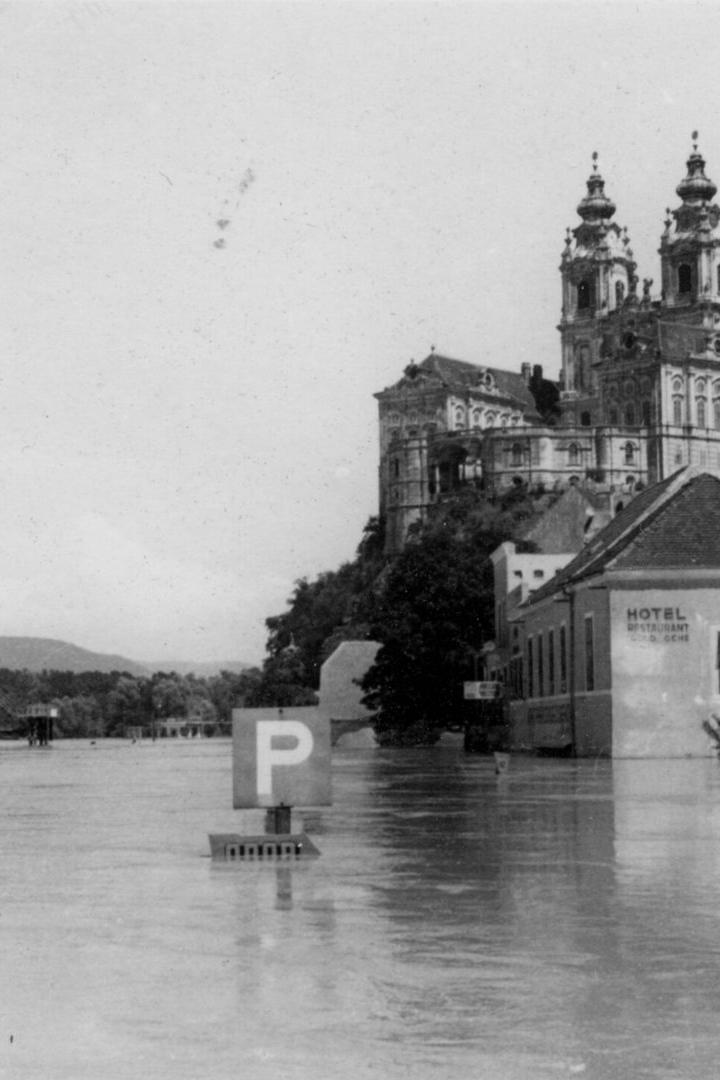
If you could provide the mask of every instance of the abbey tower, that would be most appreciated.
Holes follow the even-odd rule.
[[[681,205],[667,212],[659,245],[661,296],[651,296],[653,280],[645,277],[641,289],[627,229],[614,222],[616,207],[607,195],[595,153],[586,192],[576,209],[581,222],[567,232],[560,264],[562,298],[560,322],[561,358],[559,385],[544,380],[541,366],[522,365],[518,373],[476,365],[431,353],[421,364],[409,364],[399,382],[377,394],[380,422],[380,509],[387,522],[387,551],[400,551],[411,524],[423,518],[429,506],[465,484],[488,493],[521,484],[532,490],[560,490],[579,483],[607,492],[611,504],[626,502],[639,487],[662,479],[688,463],[720,471],[720,207],[713,201],[718,188],[707,176],[695,135],[685,177],[675,188]]]

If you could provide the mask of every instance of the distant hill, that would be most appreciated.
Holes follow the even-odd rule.
[[[121,671],[138,676],[151,674],[148,666],[118,655],[97,653],[60,640],[30,637],[12,637],[0,636],[0,668],[38,672],[45,669],[76,672],[93,671],[109,672],[114,671]]]
[[[203,662],[168,660],[145,662],[146,669],[150,672],[174,672],[179,675],[193,674],[200,678],[216,675],[222,671],[226,671],[237,674],[255,665],[240,661],[207,661]]]
[[[99,653],[59,640],[43,638],[0,636],[0,668],[38,672],[44,670],[55,670],[76,672],[95,671],[104,672],[121,671],[136,676],[148,676],[156,672],[174,672],[179,675],[194,674],[200,678],[213,676],[223,671],[239,673],[254,665],[239,661],[206,661],[202,662],[169,660],[146,662],[138,662],[119,655]]]

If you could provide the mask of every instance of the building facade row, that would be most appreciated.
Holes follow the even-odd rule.
[[[487,655],[489,676],[506,683],[512,748],[574,753],[579,756],[654,757],[707,756],[713,748],[705,727],[720,710],[720,476],[687,467],[642,492],[575,554],[518,556],[513,544],[504,544],[494,554],[496,602],[496,642]],[[550,579],[522,583],[516,577],[520,558],[531,573],[544,564],[564,563]]]

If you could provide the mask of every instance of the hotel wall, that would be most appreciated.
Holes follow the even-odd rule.
[[[718,665],[720,634],[720,583],[693,588],[665,587],[644,582],[642,587],[613,589],[610,597],[613,694],[613,757],[666,757],[707,756],[711,751],[710,741],[701,724],[714,712],[720,715],[720,687]]]

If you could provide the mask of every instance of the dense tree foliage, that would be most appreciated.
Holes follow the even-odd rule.
[[[307,689],[315,690],[319,687],[320,666],[341,640],[368,638],[374,609],[377,580],[385,564],[383,553],[384,533],[381,521],[372,517],[366,526],[354,560],[342,565],[339,570],[323,573],[313,583],[304,578],[296,582],[293,594],[288,600],[289,610],[281,615],[268,618],[265,622],[269,632],[267,647],[268,656],[263,667],[263,684],[258,690],[259,704],[307,704]],[[286,698],[295,686],[298,700],[270,701],[282,691]]]
[[[493,608],[491,553],[502,541],[516,538],[532,517],[552,500],[547,496],[529,497],[524,489],[515,490],[498,499],[489,499],[474,489],[464,489],[435,507],[423,524],[415,528],[403,553],[389,561],[383,556],[383,528],[378,518],[369,522],[354,560],[312,581],[298,580],[286,613],[268,619],[268,652],[261,678],[247,704],[309,704],[307,692],[318,687],[321,663],[342,640],[373,638],[383,645],[364,685],[367,703],[376,714],[376,732],[383,743],[433,742],[443,727],[458,722],[462,703],[462,683],[473,676],[474,661],[485,642],[492,636]]]
[[[479,500],[473,491],[466,491],[434,508],[426,523],[413,531],[405,548],[389,567],[370,632],[382,645],[374,665],[364,680],[365,702],[376,714],[375,730],[381,744],[433,743],[443,729],[461,722],[463,681],[471,679],[483,644],[493,637],[493,578],[489,554],[504,540],[517,539],[520,530],[542,505],[519,490],[498,501]]]
[[[229,733],[232,709],[248,703],[262,679],[260,669],[252,668],[239,673],[223,672],[209,678],[198,678],[193,675],[179,675],[173,672],[159,672],[150,677],[139,677],[124,673],[42,671],[38,673],[0,668],[0,728],[15,731],[22,728],[21,715],[29,705],[43,703],[57,706],[59,714],[55,727],[56,737],[84,737],[123,736],[131,729],[141,728],[149,737],[160,720],[170,717],[187,719],[188,727],[200,721],[211,724],[214,731]]]

